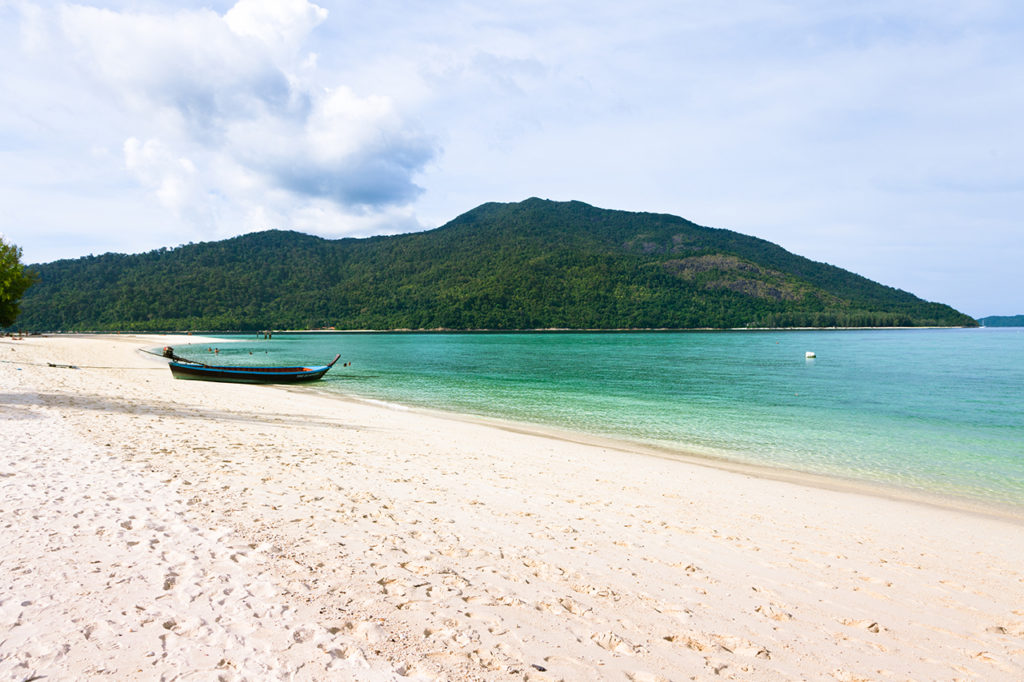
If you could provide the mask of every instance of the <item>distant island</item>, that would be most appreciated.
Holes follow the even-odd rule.
[[[269,230],[220,241],[184,245],[135,255],[107,254],[33,265],[40,278],[24,297],[18,327],[27,331],[179,330],[334,329],[419,330],[652,329],[827,327],[977,326],[976,320],[941,303],[933,303],[842,269],[795,255],[772,243],[729,230],[703,227],[673,215],[605,210],[579,202],[556,202],[533,198],[517,203],[481,205],[437,229],[404,235],[330,240],[291,231]]]
[[[982,326],[989,327],[1024,327],[1024,315],[1017,315],[1013,316],[990,316],[977,319]]]

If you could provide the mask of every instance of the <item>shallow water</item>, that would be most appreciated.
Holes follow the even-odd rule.
[[[219,362],[321,364],[339,352],[350,367],[337,366],[315,387],[367,398],[552,426],[750,463],[896,486],[915,491],[1024,506],[1024,329],[1006,329],[468,334],[277,334],[270,340],[249,336],[220,348]],[[180,349],[181,354],[202,356],[201,349]],[[815,351],[816,359],[805,359],[805,351]]]

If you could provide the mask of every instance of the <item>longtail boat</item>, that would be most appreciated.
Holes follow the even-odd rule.
[[[200,380],[245,383],[293,383],[319,380],[341,358],[339,353],[329,364],[316,366],[279,367],[273,366],[214,366],[176,356],[171,347],[164,347],[163,356],[169,359],[169,366],[173,376],[178,379]]]

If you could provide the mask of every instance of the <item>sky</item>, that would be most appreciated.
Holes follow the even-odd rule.
[[[581,201],[604,208],[664,213],[766,239],[800,255],[835,265],[976,316],[1024,314],[1024,3],[1014,0],[866,0],[840,3],[815,0],[638,0],[628,3],[599,0],[363,0],[111,1],[51,2],[0,0],[0,236],[22,248],[26,264],[112,252],[135,253],[273,228],[293,229],[330,238],[404,233],[437,227],[487,201],[512,202],[532,197]]]

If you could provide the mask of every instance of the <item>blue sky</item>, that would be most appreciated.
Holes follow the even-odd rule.
[[[767,239],[801,255],[831,263],[977,316],[1024,313],[1024,5],[1006,0],[827,3],[807,0],[484,2],[245,0],[234,2],[168,2],[153,0],[65,3],[0,0],[0,57],[7,66],[0,74],[0,234],[23,248],[27,263],[112,251],[136,252],[272,228],[288,228],[331,237],[407,232],[435,227],[482,203],[538,197],[582,201],[605,208],[669,213]]]

